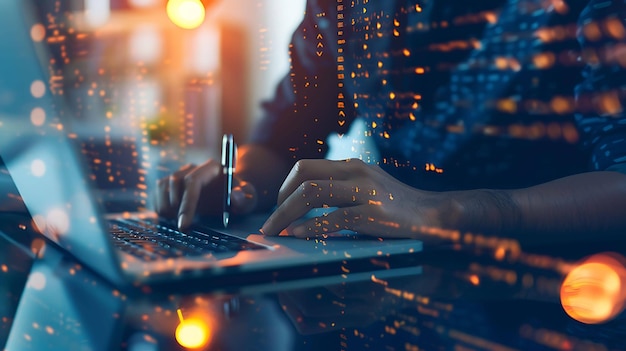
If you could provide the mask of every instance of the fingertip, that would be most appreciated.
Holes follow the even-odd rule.
[[[259,231],[262,235],[269,236],[276,236],[277,234],[270,230],[265,226],[263,226]]]
[[[189,225],[189,223],[188,216],[184,214],[180,214],[178,218],[178,226],[179,230],[183,230],[187,228]]]
[[[180,206],[180,196],[176,179],[174,176],[170,176],[169,183],[170,190],[169,195],[169,199],[171,206],[176,207]]]

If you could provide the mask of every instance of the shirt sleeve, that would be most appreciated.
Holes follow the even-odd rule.
[[[354,118],[354,110],[342,88],[338,76],[336,23],[335,1],[325,0],[308,0],[305,17],[292,36],[290,47],[290,71],[280,82],[275,91],[273,98],[262,105],[263,114],[254,129],[251,138],[252,143],[264,145],[291,163],[304,158],[324,158],[327,152],[326,138],[332,132],[345,133]],[[345,100],[338,106],[340,100]]]
[[[626,4],[620,0],[591,0],[579,18],[577,35],[581,48],[581,59],[584,65],[582,81],[576,88],[577,115],[576,119],[582,144],[590,152],[590,170],[611,170],[626,173],[626,117],[624,109],[626,105]]]

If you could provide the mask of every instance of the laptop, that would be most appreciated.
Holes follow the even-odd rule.
[[[314,278],[348,280],[352,277],[370,279],[373,274],[382,277],[392,272],[389,265],[397,256],[397,274],[419,274],[419,268],[406,260],[422,250],[422,242],[417,240],[389,240],[336,233],[322,239],[306,240],[288,237],[264,237],[258,231],[267,215],[257,215],[232,223],[228,228],[199,224],[183,234],[150,211],[118,214],[106,212],[96,196],[97,192],[70,118],[70,107],[50,89],[56,78],[48,74],[49,57],[47,45],[31,1],[19,0],[4,0],[0,8],[0,21],[8,34],[0,40],[0,154],[36,227],[49,243],[118,286],[146,285],[175,290],[200,285],[204,288],[291,281]]]

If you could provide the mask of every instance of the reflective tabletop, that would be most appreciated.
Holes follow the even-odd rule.
[[[466,350],[622,350],[626,348],[626,315],[623,311],[626,294],[626,271],[621,255],[623,243],[600,243],[554,248],[537,247],[515,250],[489,245],[489,238],[476,239],[473,244],[427,248],[410,259],[414,270],[388,268],[391,273],[383,278],[374,273],[353,279],[348,266],[335,284],[303,275],[290,281],[269,281],[265,284],[242,284],[225,289],[203,288],[202,284],[180,289],[181,293],[163,292],[142,286],[121,290],[37,238],[25,236],[20,243],[3,233],[0,253],[2,282],[0,286],[1,310],[0,338],[5,350]],[[18,219],[2,221],[4,229],[16,226],[28,233],[29,222]],[[384,257],[377,264],[386,265]]]

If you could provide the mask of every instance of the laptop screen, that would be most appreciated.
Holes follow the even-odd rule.
[[[38,229],[47,237],[82,261],[106,276],[116,278],[119,267],[107,238],[103,233],[97,204],[90,189],[91,178],[85,175],[83,165],[76,148],[75,134],[68,130],[67,118],[60,118],[60,113],[66,113],[61,102],[51,92],[55,77],[45,73],[42,63],[49,60],[42,27],[29,1],[17,0],[4,0],[0,6],[0,21],[11,35],[4,36],[0,43],[0,154],[24,202]]]

